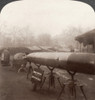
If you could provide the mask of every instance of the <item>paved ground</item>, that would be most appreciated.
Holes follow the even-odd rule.
[[[36,92],[32,91],[33,86],[28,78],[28,81],[26,78],[26,73],[24,72],[17,73],[16,71],[12,70],[13,69],[9,66],[5,66],[5,67],[0,66],[0,100],[57,100],[58,95],[61,89],[57,81],[56,80],[56,85],[57,85],[55,89],[51,88],[48,92],[48,79],[45,83],[42,89],[40,91],[39,88]],[[95,100],[95,76],[84,75],[82,74],[77,74],[76,77],[77,78],[83,81],[86,85],[84,89],[87,97],[88,99],[89,100]],[[61,96],[60,100],[74,100],[74,98],[70,96],[68,95],[70,95],[68,91],[68,89],[66,89],[65,93]],[[62,75],[65,79],[69,77],[67,73],[62,71],[56,70],[57,74]],[[85,100],[81,93],[79,89],[77,89],[77,100]],[[47,70],[46,68],[45,70]]]

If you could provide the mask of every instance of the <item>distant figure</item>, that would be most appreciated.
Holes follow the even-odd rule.
[[[30,61],[27,61],[26,68],[28,69],[27,72],[27,80],[29,77],[29,73],[30,75],[32,70],[33,72],[33,69]]]
[[[10,54],[8,50],[9,49],[4,49],[1,55],[1,64],[4,65],[9,65],[10,63]]]

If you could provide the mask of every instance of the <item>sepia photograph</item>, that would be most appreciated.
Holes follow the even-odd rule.
[[[95,42],[95,0],[0,0],[0,100],[95,100]]]

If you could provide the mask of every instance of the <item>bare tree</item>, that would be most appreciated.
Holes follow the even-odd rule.
[[[48,46],[52,45],[52,39],[50,34],[44,33],[42,34],[40,34],[37,38],[37,44],[43,46]]]

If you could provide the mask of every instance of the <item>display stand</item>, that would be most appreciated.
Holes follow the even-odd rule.
[[[84,92],[83,86],[85,85],[81,83],[80,85],[78,82],[78,80],[75,80],[74,77],[76,73],[76,72],[67,71],[71,77],[71,79],[70,79],[65,83],[63,85],[58,97],[57,100],[59,100],[59,99],[64,91],[65,86],[67,85],[69,89],[70,94],[75,97],[76,100],[76,87],[77,85],[80,89],[85,99],[86,100],[87,100],[87,98]]]
[[[48,75],[49,85],[48,89],[49,91],[51,87],[55,88],[55,85],[56,81],[55,83],[56,75],[55,77],[56,72],[55,74],[54,71],[55,67],[53,67],[47,66],[47,67],[49,70],[50,72],[46,75]],[[57,78],[58,81],[61,86],[61,81],[60,83],[59,78]],[[46,79],[46,78],[45,76],[43,83],[44,85],[44,83]],[[41,87],[42,89],[43,84]]]
[[[54,74],[56,73],[53,72],[55,68],[53,67],[47,66],[47,67],[50,71],[50,73],[48,73],[49,77],[48,76],[49,80],[49,90],[50,88],[50,87],[54,87],[55,89],[55,75]]]
[[[47,74],[48,75],[48,79],[49,79],[49,87],[48,87],[48,90],[50,90],[50,87],[54,87],[55,88],[55,78],[57,77],[55,76],[54,69],[55,69],[55,67],[50,67],[50,66],[47,66],[48,69],[49,69],[50,72]],[[36,90],[37,86],[40,83],[40,90],[43,86],[45,82],[46,79],[46,76],[43,76],[43,74],[44,72],[42,72],[41,82],[34,82],[34,89],[33,90]],[[40,64],[35,64],[38,68],[35,68],[39,70],[43,70],[40,67],[42,66]],[[58,79],[59,84],[61,84],[58,78],[57,78]],[[33,73],[33,72],[32,73]],[[33,74],[32,75],[33,75]]]

